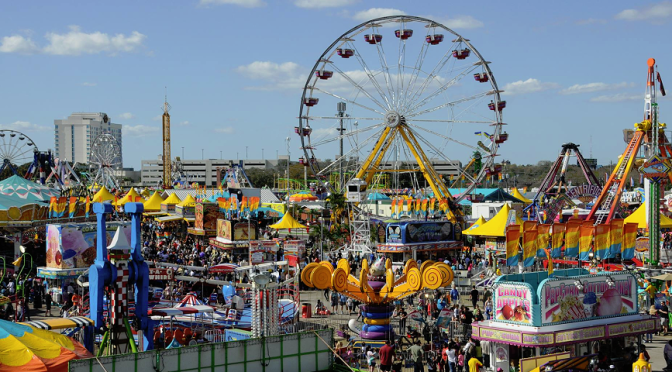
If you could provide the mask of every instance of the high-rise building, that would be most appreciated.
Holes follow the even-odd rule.
[[[122,124],[113,124],[106,113],[99,112],[97,113],[74,113],[64,120],[54,120],[55,146],[55,156],[62,159],[66,159],[71,162],[88,163],[91,147],[96,137],[104,133],[109,133],[118,141],[120,149],[123,150],[122,141]],[[123,158],[119,160],[123,164]]]

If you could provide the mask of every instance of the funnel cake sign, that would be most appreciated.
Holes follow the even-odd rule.
[[[637,313],[637,301],[636,282],[633,276],[627,273],[615,273],[611,275],[579,276],[566,279],[546,281],[542,287],[540,300],[542,324],[547,325],[555,323],[562,323],[586,320],[588,319]],[[584,287],[579,290],[578,284]]]
[[[499,320],[530,324],[532,323],[532,300],[531,289],[526,286],[510,284],[500,284],[495,288],[494,299],[494,303],[496,311],[495,318]]]

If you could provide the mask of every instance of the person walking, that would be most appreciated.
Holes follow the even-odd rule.
[[[459,300],[460,296],[459,292],[455,286],[451,289],[450,294],[450,295],[452,303],[457,304],[459,304]]]
[[[412,345],[409,349],[412,359],[414,363],[414,372],[424,372],[423,359],[424,353],[420,345],[421,344],[419,340],[416,340],[413,346]]]
[[[472,286],[472,290],[470,294],[472,305],[473,308],[476,308],[477,302],[478,302],[479,294],[478,290],[474,287],[476,286]]]
[[[384,372],[391,371],[392,365],[392,359],[394,352],[394,350],[391,345],[391,340],[387,339],[384,346],[381,347],[379,351],[380,363],[380,370]]]
[[[51,312],[52,298],[51,294],[48,290],[47,293],[45,295],[45,305],[46,307],[45,316],[49,316],[50,317],[52,316]]]
[[[406,323],[407,315],[406,311],[402,307],[398,313],[397,315],[399,318],[399,335],[403,335],[406,329]]]

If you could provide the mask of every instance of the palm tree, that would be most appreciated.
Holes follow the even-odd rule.
[[[334,191],[328,196],[327,201],[327,207],[331,210],[333,219],[339,224],[343,222],[343,217],[347,218],[346,208],[347,204],[346,199],[344,193]]]

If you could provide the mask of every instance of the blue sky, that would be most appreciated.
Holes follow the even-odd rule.
[[[42,149],[53,148],[53,121],[78,111],[104,111],[117,123],[124,124],[124,165],[138,167],[141,159],[153,158],[161,152],[160,110],[167,85],[173,126],[173,154],[180,155],[185,146],[185,158],[200,158],[203,147],[206,157],[244,158],[247,146],[249,158],[271,158],[286,153],[285,137],[292,136],[292,158],[299,156],[296,127],[303,84],[318,57],[343,32],[372,17],[401,13],[431,18],[467,37],[490,64],[508,106],[503,113],[510,139],[500,149],[501,158],[524,164],[555,158],[563,142],[581,143],[584,156],[589,157],[592,136],[592,153],[602,165],[614,161],[624,148],[621,130],[642,119],[647,58],[656,57],[663,80],[672,88],[672,49],[668,37],[672,15],[672,1],[548,2],[489,2],[314,0],[187,0],[156,2],[31,2],[3,2],[0,6],[0,102],[0,127],[25,131]],[[662,122],[672,110],[670,96],[660,99]],[[461,140],[474,144],[478,138],[464,134]],[[455,156],[466,163],[470,151]],[[322,158],[334,158],[331,151]]]

